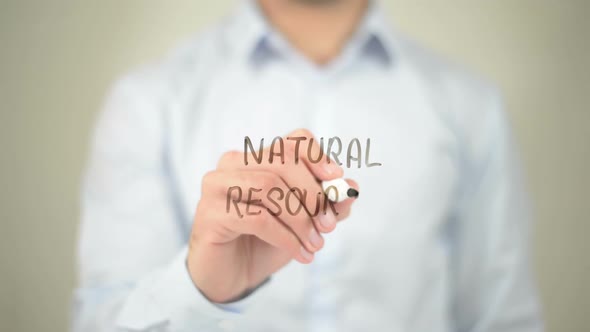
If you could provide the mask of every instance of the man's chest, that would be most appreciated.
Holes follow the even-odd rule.
[[[380,84],[371,89],[356,89],[352,86],[310,88],[287,84],[283,86],[271,86],[235,89],[229,94],[218,87],[197,100],[188,100],[179,116],[171,122],[173,134],[170,140],[173,171],[187,217],[192,215],[200,197],[201,179],[206,172],[213,170],[222,154],[231,150],[244,152],[246,136],[258,147],[262,139],[267,147],[275,137],[285,135],[298,128],[308,128],[320,142],[323,138],[325,151],[331,141],[346,175],[359,183],[360,195],[353,207],[351,216],[340,224],[333,233],[326,235],[325,246],[310,266],[291,266],[278,272],[268,297],[285,306],[297,305],[311,286],[325,289],[323,295],[329,294],[328,288],[336,291],[327,302],[356,303],[371,292],[343,293],[339,291],[360,283],[380,292],[372,301],[382,302],[381,310],[394,307],[397,312],[403,313],[407,305],[415,300],[434,274],[445,281],[448,260],[444,237],[444,228],[453,203],[453,195],[458,182],[457,147],[453,134],[440,120],[433,105],[421,93],[392,89],[392,94]],[[305,153],[306,144],[301,144],[301,153]]]

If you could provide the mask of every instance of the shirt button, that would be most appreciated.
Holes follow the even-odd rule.
[[[222,329],[224,331],[233,331],[235,326],[233,321],[225,319],[224,320],[220,320],[218,323],[218,327]]]

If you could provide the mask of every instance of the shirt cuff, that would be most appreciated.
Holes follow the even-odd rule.
[[[173,331],[193,331],[197,328],[211,328],[215,326],[223,326],[229,320],[234,320],[255,300],[252,294],[238,301],[226,304],[217,304],[209,301],[198,289],[193,283],[186,266],[187,249],[185,246],[181,251],[167,267],[158,271],[139,282],[137,286],[129,296],[118,318],[118,325],[122,327],[140,330],[166,324]]]

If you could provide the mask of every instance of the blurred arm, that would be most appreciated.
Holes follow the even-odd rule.
[[[165,159],[164,119],[148,80],[138,77],[124,79],[116,85],[99,120],[94,139],[92,153],[85,180],[82,199],[82,217],[79,248],[79,287],[75,294],[73,330],[78,331],[142,331],[146,330],[201,331],[217,330],[217,324],[223,319],[232,319],[237,314],[210,302],[194,287],[185,265],[188,232],[185,219],[176,207],[174,189],[171,184]]]
[[[515,332],[542,331],[542,325],[536,291],[532,275],[529,249],[530,221],[529,208],[521,174],[514,155],[506,121],[498,97],[494,98],[480,113],[482,117],[473,137],[467,144],[472,148],[464,162],[465,166],[462,176],[469,180],[464,183],[455,225],[455,294],[456,298],[454,313],[457,330],[476,332],[490,331]]]

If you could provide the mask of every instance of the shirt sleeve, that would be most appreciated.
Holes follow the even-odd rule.
[[[462,186],[460,203],[455,216],[453,234],[455,238],[454,285],[455,293],[454,314],[457,331],[481,332],[485,331],[520,332],[543,331],[538,299],[532,273],[529,243],[531,215],[523,179],[513,148],[513,144],[499,97],[494,93],[493,98],[488,98],[489,102],[478,110],[478,118],[466,145],[462,169],[464,181]]]
[[[154,330],[175,331],[222,331],[228,320],[235,320],[246,307],[252,297],[227,305],[219,305],[209,302],[193,284],[186,268],[187,240],[189,236],[191,216],[182,215],[166,160],[166,116],[160,108],[161,102],[157,97],[163,93],[155,80],[150,80],[151,75],[142,73],[123,79],[115,85],[99,118],[92,144],[92,150],[82,190],[81,220],[78,259],[79,286],[74,294],[72,327],[74,331],[150,331]]]
[[[117,317],[117,325],[121,328],[143,331],[158,328],[167,331],[204,331],[221,330],[238,316],[247,300],[243,300],[237,303],[227,304],[222,305],[209,302],[193,284],[186,268],[186,247],[172,261],[169,265],[147,277],[141,280],[127,298],[125,305]]]

